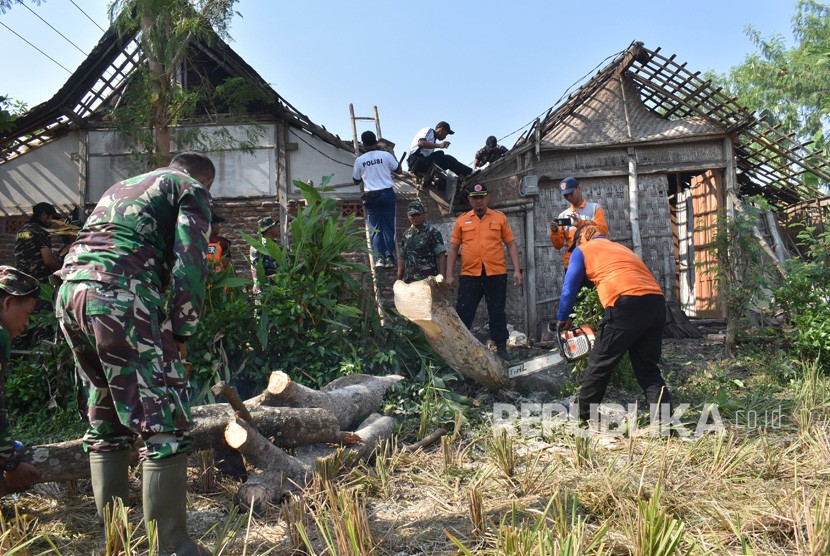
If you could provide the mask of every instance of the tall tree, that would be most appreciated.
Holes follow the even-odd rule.
[[[0,133],[4,133],[11,129],[12,124],[18,115],[26,111],[26,104],[6,96],[0,96]]]
[[[794,132],[802,140],[813,140],[819,148],[827,148],[830,135],[830,122],[827,112],[830,95],[830,65],[827,60],[830,49],[830,7],[813,0],[798,0],[792,21],[794,44],[790,47],[782,35],[765,37],[754,27],[748,26],[745,31],[758,48],[757,52],[747,55],[744,61],[718,80],[737,96],[741,104],[757,112],[770,124],[782,124],[783,130],[788,133]]]
[[[18,4],[23,4],[23,0],[0,0],[0,13],[4,13],[11,8],[13,4],[17,3]],[[41,4],[42,0],[30,0],[37,5]]]
[[[149,164],[158,166],[167,165],[171,156],[171,127],[195,105],[199,95],[185,90],[177,80],[178,67],[185,58],[190,42],[195,39],[210,41],[216,34],[226,37],[236,0],[114,0],[109,7],[110,17],[119,31],[126,34],[140,29],[139,42],[146,59],[146,66],[141,68],[133,86],[132,100],[145,106],[134,105],[129,109],[114,115],[118,127],[133,129],[133,135],[141,137]],[[147,130],[143,137],[142,130]]]

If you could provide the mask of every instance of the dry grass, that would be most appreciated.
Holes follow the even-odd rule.
[[[709,434],[692,439],[595,435],[585,438],[558,432],[544,438],[496,436],[485,422],[424,451],[404,453],[391,443],[382,446],[375,461],[348,471],[334,464],[320,471],[323,476],[304,493],[258,516],[236,515],[231,499],[239,483],[213,475],[209,460],[191,468],[190,533],[222,555],[289,554],[406,556],[459,554],[548,555],[606,554],[771,555],[791,554],[828,555],[830,549],[830,380],[808,368],[778,392],[785,411],[780,427],[749,430],[729,423],[725,434]],[[97,544],[99,532],[88,483],[81,481],[73,485],[39,485],[34,491],[4,502],[6,510],[0,524],[0,553],[19,546],[17,554],[90,554]],[[133,480],[132,507],[120,516],[122,531],[130,531],[138,554],[149,553],[141,522],[139,482]],[[718,372],[702,363],[695,369],[683,368],[689,381],[710,373],[716,382]],[[691,394],[678,388],[680,398]]]

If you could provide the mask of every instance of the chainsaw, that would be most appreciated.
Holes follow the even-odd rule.
[[[586,324],[573,329],[563,330],[557,325],[555,330],[550,330],[555,334],[561,354],[566,361],[571,362],[575,362],[586,358],[589,356],[595,341],[595,333],[592,327]],[[551,327],[549,324],[549,331]]]

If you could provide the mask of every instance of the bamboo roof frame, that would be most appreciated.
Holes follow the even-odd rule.
[[[112,26],[104,34],[97,45],[56,94],[49,100],[32,108],[14,121],[9,131],[0,136],[0,166],[32,150],[65,136],[73,131],[99,126],[101,113],[104,108],[117,105],[131,77],[145,60],[139,44],[137,31],[121,35]],[[275,116],[290,126],[317,137],[337,148],[353,153],[353,145],[315,123],[281,96],[219,36],[214,34],[209,41],[192,41],[189,47],[206,55],[232,75],[245,77],[264,92],[273,102],[271,116]]]
[[[802,143],[792,134],[786,134],[761,120],[718,87],[700,77],[700,72],[691,72],[684,63],[677,63],[676,55],[664,56],[659,49],[649,50],[640,42],[635,41],[561,103],[549,109],[543,118],[536,120],[519,138],[508,156],[535,148],[535,142],[561,124],[605,85],[608,80],[624,75],[632,79],[639,89],[642,102],[649,111],[668,119],[699,117],[718,127],[733,138],[741,195],[760,194],[774,204],[784,207],[826,195],[821,190],[805,182],[804,175],[812,174],[825,184],[830,184],[830,163],[810,147],[810,142]]]

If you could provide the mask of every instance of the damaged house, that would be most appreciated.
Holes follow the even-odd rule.
[[[520,246],[525,283],[524,288],[508,288],[508,320],[515,328],[540,337],[556,311],[564,274],[561,252],[553,249],[548,234],[550,220],[568,207],[557,186],[564,177],[575,176],[582,185],[584,197],[603,206],[609,226],[609,237],[638,252],[656,277],[671,304],[693,317],[723,316],[713,269],[715,262],[711,247],[717,227],[745,196],[762,195],[783,215],[787,208],[822,195],[804,176],[830,183],[829,164],[795,139],[765,124],[719,89],[675,60],[636,41],[564,100],[535,121],[504,157],[488,166],[475,178],[490,190],[490,207],[505,212]],[[779,231],[775,214],[770,214],[756,229],[772,265],[786,257],[786,239]],[[467,203],[456,195],[452,214],[445,217],[444,230],[449,229],[458,211],[468,210]],[[429,202],[445,210],[449,207],[436,192],[428,192]]]
[[[215,211],[228,220],[221,232],[233,242],[232,256],[237,269],[246,267],[247,246],[239,232],[256,235],[256,220],[267,215],[280,219],[284,232],[288,214],[302,197],[291,184],[295,180],[317,183],[328,174],[346,213],[362,213],[359,188],[352,183],[351,170],[355,157],[352,142],[346,142],[317,125],[278,94],[217,35],[208,41],[192,40],[180,66],[177,79],[184,90],[207,85],[211,90],[228,83],[244,83],[251,93],[243,111],[232,113],[226,106],[204,103],[198,106],[195,115],[181,122],[172,132],[173,142],[198,132],[218,170],[212,191]],[[11,130],[0,137],[0,262],[12,263],[14,238],[18,229],[26,222],[34,204],[45,201],[54,204],[63,213],[93,206],[111,184],[149,169],[134,157],[134,147],[114,128],[110,117],[114,109],[129,101],[130,88],[138,67],[146,62],[135,33],[124,37],[111,28],[58,92],[48,101],[34,107],[15,121]]]

